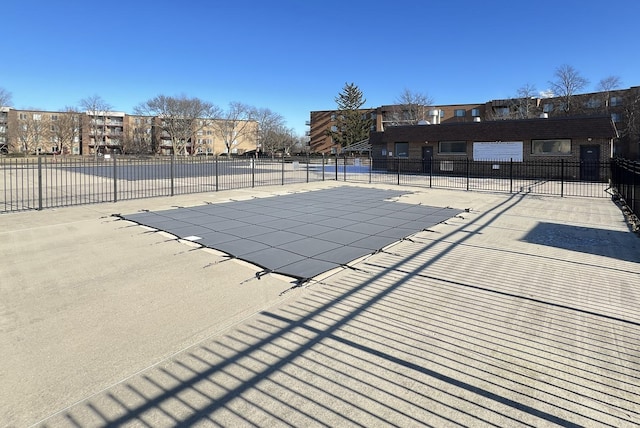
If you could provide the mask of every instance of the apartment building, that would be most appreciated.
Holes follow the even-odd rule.
[[[563,97],[517,99],[497,99],[482,103],[426,106],[423,117],[418,118],[421,123],[435,125],[457,123],[472,123],[480,121],[517,120],[543,117],[548,118],[598,116],[609,115],[618,130],[619,137],[615,141],[613,154],[633,159],[640,159],[640,95],[640,86],[606,92],[597,92],[573,95],[570,106],[566,106],[566,101]],[[317,153],[339,153],[342,148],[337,146],[326,133],[330,129],[337,130],[337,111],[311,111],[309,125],[310,151]],[[407,114],[402,105],[388,105],[375,108],[363,109],[362,113],[369,116],[374,121],[371,132],[382,132],[394,126],[416,125],[415,115]]]
[[[4,153],[41,154],[56,153],[80,153],[81,148],[80,121],[80,114],[76,112],[54,112],[35,110],[17,110],[7,107],[3,107],[0,113],[0,150]]]
[[[0,107],[0,154],[8,154],[8,143],[7,137],[8,121],[9,107]]]
[[[415,125],[420,122],[425,121],[431,124],[472,122],[478,118],[485,116],[486,104],[458,104],[450,105],[429,106],[417,116],[400,105],[386,105],[375,108],[360,110],[363,115],[369,117],[373,123],[371,132],[380,132],[391,126],[400,126]],[[310,152],[317,153],[333,154],[339,153],[340,149],[327,134],[328,130],[337,131],[337,111],[327,110],[329,111],[311,111],[309,138]]]
[[[166,118],[132,115],[117,111],[90,112],[25,110],[2,107],[0,111],[0,154],[22,154],[26,155],[43,154],[88,155],[97,154],[158,154],[169,155],[173,153],[177,137],[169,135],[166,124]],[[241,154],[256,149],[258,125],[255,121],[238,121],[231,126],[223,120],[191,120],[179,139],[180,154],[192,155],[203,154],[212,155],[229,154]]]
[[[106,111],[102,112],[85,112],[82,116],[82,140],[83,144],[81,153],[86,154],[92,154],[96,152],[103,154],[108,153],[122,153],[124,150],[124,144],[125,132],[124,130],[126,114],[123,112]]]

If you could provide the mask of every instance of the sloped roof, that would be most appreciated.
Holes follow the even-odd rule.
[[[371,142],[378,143],[405,141],[516,141],[534,139],[576,138],[605,138],[610,139],[618,137],[617,131],[614,124],[609,116],[590,116],[588,117],[573,117],[538,119],[513,120],[455,123],[447,123],[435,125],[422,125],[389,127],[383,132],[372,133]]]

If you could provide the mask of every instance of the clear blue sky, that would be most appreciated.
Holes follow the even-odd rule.
[[[119,111],[132,112],[135,106],[158,95],[197,97],[225,108],[234,100],[277,112],[301,135],[310,111],[335,109],[335,98],[347,82],[357,84],[367,100],[364,108],[394,103],[404,88],[429,95],[436,104],[476,103],[513,96],[527,82],[541,91],[547,89],[557,66],[570,64],[591,82],[586,92],[594,91],[599,80],[610,75],[620,76],[624,88],[640,85],[640,36],[637,29],[640,12],[639,0],[602,1],[588,0],[473,0],[441,1],[419,0],[383,2],[352,0],[271,0],[220,1],[198,0],[131,0],[124,2],[61,0],[9,0],[2,5],[2,53],[0,57],[0,87],[12,93],[13,107],[52,110],[78,105],[81,99],[97,94]]]

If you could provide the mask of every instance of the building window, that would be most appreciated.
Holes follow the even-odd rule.
[[[567,155],[571,154],[571,139],[550,139],[548,140],[532,140],[532,149],[530,153],[540,155]]]
[[[597,98],[590,98],[585,104],[586,107],[590,109],[596,109],[601,107],[601,100]]]
[[[409,143],[407,142],[397,142],[396,141],[395,146],[396,157],[401,158],[408,158],[409,156]]]
[[[611,115],[612,121],[617,123],[622,121],[622,118],[620,113],[612,113]]]
[[[51,120],[53,121],[57,121],[58,119],[58,115],[51,115]]]
[[[337,132],[338,130],[338,129],[336,125],[332,125],[331,128],[331,132]]]
[[[439,154],[454,154],[458,155],[467,153],[467,145],[466,141],[440,141],[439,144]]]
[[[27,115],[24,113],[20,113],[19,115],[19,119],[21,120],[25,120],[27,119]]]
[[[466,113],[467,112],[463,109],[455,109],[454,112],[454,116],[457,117],[464,117]]]
[[[41,120],[41,114],[33,114],[33,120]]]
[[[543,111],[544,113],[548,113],[552,112],[553,108],[553,104],[551,103],[546,103],[544,104],[543,105]]]
[[[615,106],[621,106],[623,103],[622,97],[616,96],[614,96],[610,98],[610,106],[614,107]]]
[[[444,110],[440,109],[442,110],[439,110],[440,114],[440,117],[441,119],[445,117],[445,113]]]
[[[332,114],[331,115],[330,121],[331,119],[331,121],[335,121],[336,119],[336,114],[334,113]]]
[[[481,109],[475,108],[471,110],[471,115],[474,117],[479,117],[481,115],[480,110]]]

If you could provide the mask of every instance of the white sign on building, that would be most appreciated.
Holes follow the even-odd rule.
[[[473,161],[508,161],[512,160],[516,162],[523,162],[523,141],[507,142],[498,141],[496,142],[473,142]]]

